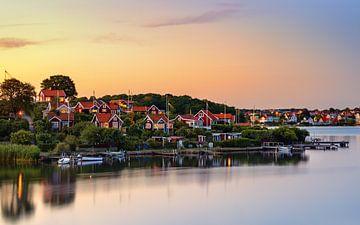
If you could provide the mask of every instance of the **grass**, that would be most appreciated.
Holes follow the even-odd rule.
[[[0,161],[3,162],[7,162],[28,161],[35,161],[39,158],[40,154],[40,150],[37,146],[33,145],[26,145],[6,144],[0,144]]]

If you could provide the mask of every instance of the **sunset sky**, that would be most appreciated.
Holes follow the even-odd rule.
[[[360,106],[360,0],[230,0],[226,1],[212,0],[61,0],[13,0],[2,2],[0,12],[0,71],[6,70],[18,79],[32,83],[38,89],[42,80],[52,74],[65,74],[71,76],[75,82],[80,96],[90,96],[95,89],[97,95],[125,93],[130,89],[135,93],[171,93],[177,95],[185,94],[232,105],[240,108],[253,107],[262,108],[295,107],[323,108],[334,107]]]

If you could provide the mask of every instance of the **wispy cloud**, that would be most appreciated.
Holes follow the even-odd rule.
[[[32,26],[39,26],[48,24],[46,23],[15,23],[13,24],[0,24],[0,28],[13,27],[17,27]]]
[[[231,15],[237,13],[240,9],[236,6],[232,7],[229,7],[221,9],[209,11],[203,13],[199,15],[195,15],[177,18],[174,18],[162,20],[155,22],[143,25],[145,27],[155,28],[159,27],[174,26],[182,25],[195,24],[209,23],[218,21],[230,16]]]
[[[115,44],[127,42],[127,43],[131,43],[139,45],[144,45],[145,43],[146,42],[135,37],[127,35],[120,35],[116,33],[109,33],[97,37],[92,41],[99,43],[108,43]]]
[[[0,50],[1,48],[4,49],[19,48],[24,47],[30,45],[35,45],[40,43],[41,42],[31,41],[26,39],[18,38],[0,38]]]

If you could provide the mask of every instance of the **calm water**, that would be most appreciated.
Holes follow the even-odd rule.
[[[309,128],[312,135],[332,140],[350,140],[350,148],[337,151],[307,151],[304,155],[283,156],[264,155],[260,154],[218,158],[140,158],[108,166],[103,165],[65,168],[46,166],[35,167],[27,166],[13,168],[7,167],[0,167],[1,214],[0,224],[54,225],[59,224],[115,224],[152,224],[157,225],[182,224],[240,224],[244,225],[271,224],[322,224],[327,225],[336,224],[343,225],[360,224],[360,147],[360,128]]]

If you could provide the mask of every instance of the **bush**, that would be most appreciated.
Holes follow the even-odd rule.
[[[0,119],[0,141],[5,141],[9,140],[10,134],[16,132],[20,130],[27,130],[29,129],[29,125],[27,121],[25,120],[16,120]]]
[[[146,145],[147,144],[149,145],[151,149],[161,149],[163,147],[161,142],[156,141],[153,139],[149,139],[146,141]]]
[[[177,149],[177,143],[165,142],[164,146],[166,150],[167,149]]]
[[[72,135],[68,135],[68,137],[67,135],[64,141],[66,143],[70,146],[70,150],[73,151],[75,151],[78,144],[78,139],[77,137]]]
[[[11,134],[10,136],[10,140],[12,144],[28,145],[32,144],[34,140],[34,136],[30,131],[20,130],[16,132]]]
[[[54,149],[56,142],[51,134],[45,133],[38,133],[40,134],[36,134],[36,142],[37,146],[42,150],[40,151],[49,151],[53,149]]]
[[[40,154],[40,150],[37,146],[31,145],[23,146],[25,145],[7,144],[5,145],[0,145],[0,161],[5,161],[26,160],[36,160],[39,158]]]
[[[70,145],[64,142],[61,142],[57,144],[53,152],[59,154],[64,152],[67,153],[71,152],[71,148]]]
[[[270,130],[265,130],[251,129],[247,129],[243,131],[242,131],[241,135],[243,138],[247,138],[256,140],[258,142],[271,141],[272,137],[272,131]]]
[[[237,148],[250,147],[258,146],[261,144],[257,141],[246,138],[239,138],[237,139],[226,140],[224,141],[215,143],[215,146],[220,147],[239,147]]]

